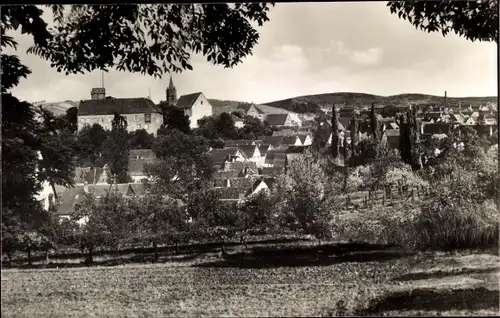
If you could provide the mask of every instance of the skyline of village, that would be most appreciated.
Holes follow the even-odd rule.
[[[438,33],[429,34],[416,29],[410,24],[391,15],[383,2],[373,3],[287,3],[277,4],[270,13],[270,22],[259,28],[260,38],[252,54],[243,59],[242,63],[230,69],[212,65],[199,55],[192,55],[191,60],[194,70],[173,75],[180,94],[187,94],[201,91],[210,99],[263,103],[301,96],[339,92],[355,92],[386,96],[408,93],[417,93],[441,96],[446,89],[449,97],[497,96],[497,47],[494,43],[472,42],[453,34],[445,37]],[[24,51],[33,43],[29,36],[20,34],[20,30],[12,33],[19,44],[18,55],[34,73],[24,80],[12,91],[23,100],[55,102],[67,100],[77,101],[89,98],[88,88],[101,86],[101,71],[96,71],[83,75],[65,75],[50,67],[50,63]],[[152,100],[157,103],[163,99],[164,89],[170,79],[167,73],[160,79],[142,75],[111,70],[104,78],[107,95],[127,98],[151,96]],[[305,28],[299,27],[303,22],[315,30],[313,35]],[[45,10],[44,16],[51,16],[50,10]],[[356,16],[364,16],[361,21]]]

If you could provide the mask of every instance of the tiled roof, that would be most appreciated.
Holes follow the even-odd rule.
[[[106,170],[107,169],[94,167],[95,168],[87,167],[75,167],[75,178],[74,180],[76,184],[82,183],[82,184],[86,183],[89,184],[102,183],[107,182],[107,178],[108,178]]]
[[[214,172],[213,177],[215,179],[223,179],[225,180],[229,178],[235,178],[239,176],[240,171],[231,169],[232,170],[222,170]]]
[[[276,168],[280,168],[285,167],[287,158],[286,157],[286,151],[276,151],[273,162],[273,166]]]
[[[262,156],[266,155],[267,151],[269,150],[269,146],[271,145],[268,144],[262,144],[258,146],[259,150],[259,151],[261,155]]]
[[[246,193],[251,190],[253,184],[255,180],[255,178],[231,178],[230,180],[229,178],[230,187],[239,189],[240,193]]]
[[[95,115],[112,115],[116,113],[123,114],[161,113],[161,112],[151,99],[144,98],[104,98],[106,99],[92,100],[85,100],[80,102],[78,109],[78,116]]]
[[[264,143],[272,145],[274,147],[281,145],[283,142],[283,138],[285,137],[279,136],[261,136],[263,137],[259,137],[259,139],[263,140]]]
[[[295,144],[297,140],[297,136],[287,136],[283,138],[282,144],[287,145],[295,145]]]
[[[152,159],[135,159],[129,158],[128,163],[128,172],[130,176],[143,176],[145,175],[144,168],[145,164],[148,163],[152,163],[156,160]]]
[[[230,163],[226,163],[224,167],[225,170],[233,170],[237,172],[239,174],[236,176],[240,176],[245,174],[245,169],[247,170],[248,174],[257,174],[258,170],[256,162],[247,161],[245,162],[241,162],[235,161],[237,162]]]
[[[261,104],[257,104],[259,105],[255,105],[258,110],[263,113],[268,114],[287,114],[292,113],[288,111],[283,109],[270,106]]]
[[[131,149],[129,152],[129,158],[136,159],[152,159],[156,158],[156,156],[152,149]]]
[[[273,136],[292,136],[296,134],[296,133],[295,129],[282,129],[284,130],[273,131],[272,137]]]
[[[394,122],[390,122],[389,124],[388,122],[388,129],[399,129],[399,128],[398,124]]]
[[[298,136],[302,144],[304,144],[308,136],[310,136],[312,140],[312,136],[309,134],[299,134]]]
[[[244,111],[245,114],[247,114],[249,110],[253,105],[259,114],[264,114],[265,112],[258,107],[253,103],[250,104],[238,105],[237,109]]]
[[[263,167],[262,170],[261,175],[273,176],[277,176],[278,175],[284,171],[284,168],[282,167]]]
[[[286,151],[286,153],[294,153],[298,154],[303,153],[310,147],[308,146],[290,146]]]
[[[281,126],[285,125],[286,121],[287,120],[289,115],[287,114],[267,114],[264,120],[270,125],[273,126]]]
[[[449,134],[451,130],[451,125],[447,123],[429,123],[424,125],[423,126],[423,133],[426,134],[439,134],[443,133],[445,134]]]
[[[257,147],[257,149],[259,148],[255,145],[238,145],[238,149],[244,153],[248,158],[252,158]]]
[[[200,92],[196,92],[198,93],[186,94],[188,95],[183,95],[180,97],[175,105],[175,107],[180,108],[189,108],[193,106],[197,99],[202,93]]]
[[[239,145],[253,145],[251,144],[255,141],[251,140],[246,140],[240,139],[242,140],[226,140],[225,143],[225,147],[235,147]]]
[[[76,204],[83,201],[85,195],[84,186],[76,186],[73,188],[69,188],[65,191],[59,195],[59,206],[55,214],[62,215],[66,215],[73,214],[75,205]]]
[[[274,184],[275,180],[275,178],[273,177],[262,177],[257,179],[253,182],[253,183],[250,193],[253,193],[262,182],[267,186],[267,188],[271,189]]]
[[[130,186],[133,191],[134,195],[138,196],[142,196],[146,194],[146,185],[143,183],[129,183]]]
[[[220,149],[213,149],[213,150],[209,152],[209,156],[211,159],[213,164],[216,165],[223,165],[225,161],[230,159],[231,156],[235,156],[238,150],[236,147],[226,147],[228,148]],[[241,154],[245,156],[243,153]]]

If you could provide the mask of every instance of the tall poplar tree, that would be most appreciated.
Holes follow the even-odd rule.
[[[340,140],[338,131],[339,131],[338,113],[337,112],[335,104],[334,104],[332,108],[331,133],[332,134],[331,147],[332,157],[335,158],[333,159],[338,158],[339,152],[339,140]]]
[[[127,122],[126,118],[116,113],[112,122],[112,130],[110,135],[103,144],[103,153],[109,168],[111,174],[111,178],[116,175],[116,183],[126,183],[130,181],[128,174],[129,147],[128,142]]]

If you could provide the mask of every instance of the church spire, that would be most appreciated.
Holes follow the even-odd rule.
[[[170,76],[170,79],[168,88],[166,90],[166,102],[170,105],[175,105],[175,104],[177,100],[177,94],[175,86],[174,87],[172,76]]]

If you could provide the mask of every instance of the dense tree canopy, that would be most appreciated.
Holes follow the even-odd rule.
[[[177,72],[193,68],[189,63],[191,53],[202,53],[210,63],[233,67],[249,54],[257,42],[259,35],[252,23],[256,23],[260,26],[267,21],[270,4],[265,3],[209,4],[192,4],[159,4],[145,5],[141,4],[115,5],[76,5],[69,7],[61,5],[50,5],[54,16],[54,26],[50,29],[42,17],[43,10],[34,5],[6,6],[2,8],[2,35],[8,30],[21,28],[23,33],[33,34],[35,44],[29,51],[51,62],[52,66],[66,73],[82,73],[98,69],[108,70],[115,67],[120,70],[160,76],[166,72]],[[13,42],[13,38],[5,37],[2,42]]]
[[[494,0],[468,1],[431,1],[414,0],[410,1],[389,1],[387,5],[389,6],[391,12],[408,21],[417,28],[429,32],[440,32],[445,36],[452,31],[460,36],[472,41],[498,42],[499,14],[499,10],[498,1]]]

